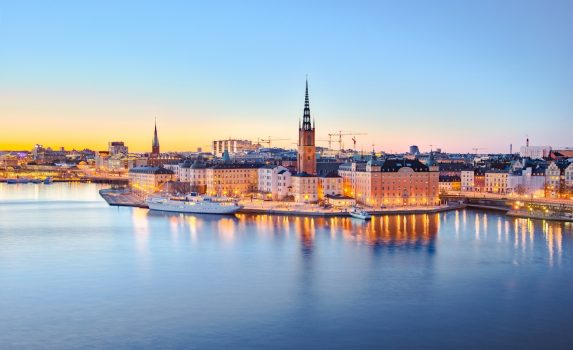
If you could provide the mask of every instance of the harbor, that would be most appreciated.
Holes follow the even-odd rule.
[[[247,214],[287,215],[298,216],[329,217],[349,217],[348,208],[325,208],[315,204],[302,204],[287,202],[278,202],[259,200],[246,199],[238,201],[242,208],[237,212]],[[102,198],[111,206],[120,206],[144,208],[149,208],[145,199],[126,189],[103,189],[99,191]],[[365,207],[365,210],[372,215],[418,214],[429,214],[465,208],[465,204],[455,203],[454,204],[426,207],[377,208]]]
[[[517,204],[503,200],[482,199],[462,200],[458,197],[453,201],[451,197],[447,197],[442,201],[446,203],[438,206],[424,207],[409,207],[381,208],[363,207],[371,215],[395,215],[418,214],[430,214],[469,208],[498,211],[510,216],[542,220],[573,222],[572,209],[567,205],[548,206],[547,203],[539,204],[539,202],[528,204],[521,202],[521,207],[525,206],[532,209],[518,210],[512,208]],[[283,215],[294,216],[327,217],[349,217],[349,208],[325,208],[316,204],[301,204],[289,202],[270,201],[247,199],[243,199],[238,202],[242,207],[237,213],[250,214]],[[100,196],[111,206],[149,208],[144,198],[124,188],[125,189],[103,189],[99,191]]]

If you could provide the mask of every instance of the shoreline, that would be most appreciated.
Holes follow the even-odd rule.
[[[293,208],[282,209],[284,208],[244,207],[237,212],[243,214],[281,215],[286,216],[330,217],[350,217],[350,214],[344,210],[330,210],[317,207],[313,207],[312,210],[305,210],[293,204]],[[99,191],[100,196],[111,206],[131,207],[142,208],[148,208],[147,204],[138,197],[127,191],[120,191],[108,189],[103,189]],[[379,210],[367,210],[370,215],[393,215],[416,214],[430,214],[466,208],[465,204],[457,204],[455,205],[446,205],[434,207],[422,208],[417,207],[399,208],[391,208]]]
[[[542,220],[568,222],[573,222],[573,218],[545,215],[541,216],[527,213],[518,212],[505,208],[487,205],[471,204],[454,204],[434,207],[421,208],[417,207],[399,208],[392,208],[373,210],[366,210],[369,214],[377,216],[390,215],[425,214],[431,214],[467,208],[503,212],[507,216],[512,217]],[[319,217],[351,217],[347,211],[343,210],[324,209],[319,207],[311,207],[306,210],[300,205],[292,204],[292,207],[283,208],[258,206],[248,204],[237,212],[243,214],[275,215],[286,216]],[[146,208],[148,209],[148,205],[140,198],[126,190],[101,189],[99,192],[100,196],[111,206],[125,207]]]

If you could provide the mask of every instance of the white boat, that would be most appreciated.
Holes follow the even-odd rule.
[[[187,213],[208,214],[234,214],[243,207],[235,200],[224,197],[218,197],[200,196],[196,194],[192,194],[181,198],[165,197],[152,197],[147,200],[147,204],[150,210]]]
[[[370,220],[372,216],[366,211],[360,207],[354,206],[348,212],[352,217],[364,220]]]

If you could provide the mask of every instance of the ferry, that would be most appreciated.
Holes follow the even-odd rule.
[[[222,197],[201,196],[195,193],[191,193],[191,194],[181,198],[177,197],[155,197],[149,198],[146,202],[150,210],[151,210],[186,213],[207,214],[234,214],[243,207],[237,201],[230,198]]]
[[[366,220],[370,220],[372,217],[368,212],[361,208],[357,206],[353,206],[348,212],[352,217],[359,219]]]

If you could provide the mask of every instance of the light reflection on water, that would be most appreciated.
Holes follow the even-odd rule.
[[[212,216],[153,212],[143,209],[109,207],[97,197],[97,186],[56,184],[46,187],[0,186],[0,348],[224,348],[379,348],[382,344],[390,348],[570,348],[573,343],[569,329],[573,316],[572,249],[573,225],[506,217],[495,212],[464,210],[438,214],[381,216],[367,222],[349,218],[296,217],[262,215]]]

